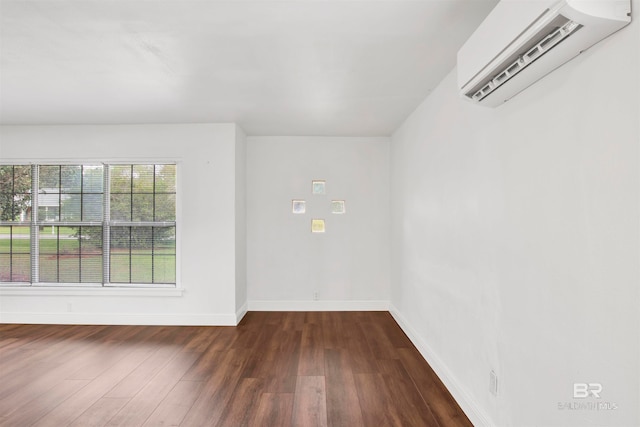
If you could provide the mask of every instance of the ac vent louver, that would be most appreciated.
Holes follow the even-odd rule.
[[[460,96],[466,101],[489,107],[499,106],[594,45],[631,23],[631,0],[501,0],[458,51],[457,60],[457,85]]]
[[[498,88],[516,75],[568,37],[580,29],[583,26],[560,15],[558,18],[561,18],[564,22],[561,27],[554,26],[549,33],[547,25],[541,32],[543,37],[535,38],[534,47],[528,47],[517,54],[515,61],[505,61],[508,65],[501,67],[499,73],[483,81],[465,95],[476,101],[480,101],[489,95]]]

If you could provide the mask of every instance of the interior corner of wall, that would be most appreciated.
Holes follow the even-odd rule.
[[[242,320],[247,313],[248,311],[248,303],[246,300],[243,305],[236,311],[236,325],[238,325]]]

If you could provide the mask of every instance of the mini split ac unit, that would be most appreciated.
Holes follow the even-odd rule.
[[[475,103],[494,107],[503,103],[544,76],[609,35],[630,23],[630,0],[502,0],[493,10],[459,51],[457,64],[458,80],[461,96]]]

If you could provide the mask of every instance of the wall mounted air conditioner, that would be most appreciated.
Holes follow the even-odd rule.
[[[630,23],[631,17],[630,0],[502,0],[488,16],[458,52],[457,70],[460,93],[464,98],[479,104],[493,107],[501,104],[561,65],[604,38]]]

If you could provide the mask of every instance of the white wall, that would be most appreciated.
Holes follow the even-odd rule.
[[[247,141],[247,187],[248,269],[247,273],[249,308],[254,310],[373,309],[387,309],[389,297],[389,261],[390,257],[389,202],[389,138],[263,137],[249,137]],[[294,215],[291,211],[291,199],[307,200],[307,212],[303,215]],[[330,214],[331,199],[346,200],[346,215]],[[311,218],[326,219],[326,234],[311,234]],[[311,195],[311,183],[314,179],[326,181],[327,195]],[[313,301],[315,291],[319,300]]]
[[[458,99],[454,70],[394,134],[392,144],[392,311],[477,425],[522,426],[639,426],[640,331],[639,218],[640,64],[640,1],[633,0],[633,24],[600,43],[497,109],[477,107]],[[557,404],[598,401],[573,399],[573,383],[602,383],[601,403],[617,404],[617,410],[560,410]],[[489,393],[489,370],[498,374],[499,390],[497,398]]]
[[[244,175],[243,132],[232,124],[196,124],[187,125],[58,126],[5,126],[0,129],[0,155],[2,161],[15,162],[105,160],[177,160],[179,164],[179,209],[178,247],[180,255],[178,264],[179,284],[184,292],[144,290],[121,291],[108,289],[62,291],[0,289],[0,322],[105,323],[146,324],[237,324],[236,312],[245,304],[247,292],[243,291],[244,241],[236,246],[236,238],[242,238],[243,220],[243,182],[237,190],[235,183]],[[236,291],[236,281],[241,290]]]

